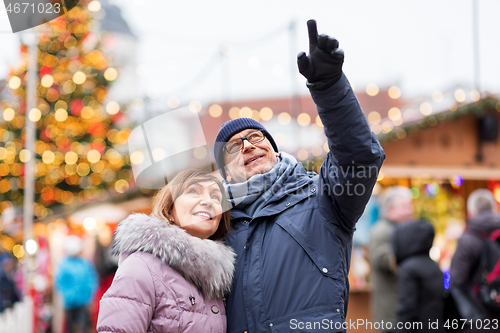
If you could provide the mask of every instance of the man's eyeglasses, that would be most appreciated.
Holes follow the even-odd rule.
[[[224,146],[224,150],[228,153],[230,154],[234,154],[238,152],[242,149],[244,144],[244,140],[247,140],[249,143],[254,144],[258,143],[264,140],[265,136],[263,132],[259,130],[252,132],[240,138],[233,140],[229,142]]]

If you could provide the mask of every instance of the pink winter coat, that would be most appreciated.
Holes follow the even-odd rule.
[[[223,295],[230,291],[234,268],[234,252],[227,246],[220,242],[193,237],[184,230],[174,225],[168,224],[164,220],[142,214],[133,214],[119,224],[115,237],[114,249],[120,254],[119,267],[111,286],[101,299],[97,327],[98,332],[140,333],[145,332],[191,332],[195,333],[206,332],[226,333],[226,319]]]

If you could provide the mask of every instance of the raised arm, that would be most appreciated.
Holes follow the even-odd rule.
[[[308,24],[309,36],[309,56],[302,52],[298,56],[298,64],[299,70],[308,80],[307,84],[309,88],[325,130],[330,150],[320,170],[323,198],[326,194],[330,201],[319,199],[324,209],[332,210],[340,222],[342,226],[351,230],[363,212],[366,204],[369,199],[385,155],[376,137],[371,131],[366,118],[356,97],[352,90],[350,85],[342,70],[344,55],[337,40],[326,35],[318,35],[315,20],[309,20]]]

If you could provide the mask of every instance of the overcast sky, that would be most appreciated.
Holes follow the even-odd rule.
[[[296,78],[296,54],[308,48],[306,21],[311,18],[317,19],[319,32],[336,37],[345,53],[344,71],[357,90],[362,90],[368,83],[375,83],[381,87],[399,85],[404,96],[410,97],[419,94],[431,95],[434,90],[447,90],[458,86],[470,91],[474,86],[472,0],[424,0],[418,1],[388,0],[326,1],[200,0],[167,1],[161,0],[108,0],[122,8],[122,13],[138,38],[138,64],[143,75],[139,81],[139,96],[154,91],[163,96],[179,95],[183,103],[192,99],[206,101],[291,95],[295,90],[307,94],[303,81]],[[499,0],[478,0],[480,75],[482,89],[496,94],[500,93],[500,29],[498,25]],[[0,36],[0,77],[5,77],[8,67],[18,59],[17,41],[14,35],[3,32]],[[223,44],[230,44],[232,51],[224,58],[214,56]],[[288,28],[293,21],[298,22],[295,36]],[[7,20],[5,14],[0,14],[0,30]]]

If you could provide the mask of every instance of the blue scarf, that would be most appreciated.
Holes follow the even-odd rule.
[[[240,210],[253,217],[273,199],[274,195],[282,188],[288,177],[292,174],[297,162],[295,158],[287,153],[281,152],[278,158],[278,163],[273,166],[267,173],[254,175],[246,181],[241,183],[231,184],[226,181],[224,183],[226,188],[228,201],[231,207]]]

